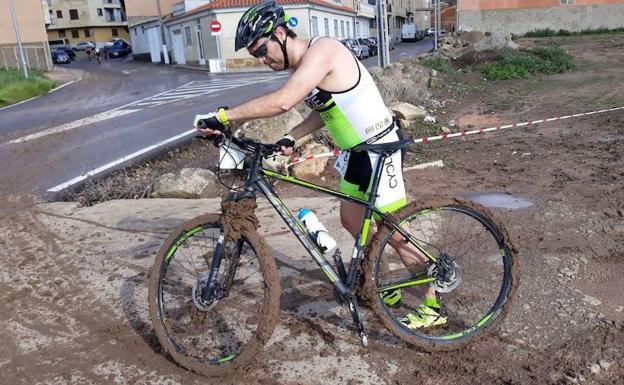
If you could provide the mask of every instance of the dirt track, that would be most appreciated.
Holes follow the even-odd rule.
[[[446,168],[405,173],[411,194],[463,195],[473,193],[503,192],[532,200],[532,207],[515,210],[495,210],[504,220],[520,254],[521,283],[514,306],[498,331],[471,347],[457,352],[429,354],[414,351],[384,332],[371,334],[371,347],[361,349],[345,309],[334,306],[331,288],[320,282],[313,263],[294,248],[287,255],[275,250],[285,293],[281,299],[282,318],[266,350],[265,363],[241,378],[218,379],[218,383],[354,384],[358,383],[421,384],[527,384],[556,383],[620,384],[624,382],[624,298],[624,113],[618,112],[574,119],[453,142],[427,144],[425,156],[444,159]],[[4,219],[0,228],[2,256],[0,319],[4,326],[0,348],[1,384],[86,384],[212,383],[171,363],[161,352],[145,313],[147,271],[160,242],[179,219],[172,204],[155,211],[144,203],[118,207],[112,202],[81,211],[64,204],[41,206]],[[446,117],[455,119],[464,127],[519,122],[624,105],[624,34],[556,39],[575,56],[579,69],[569,73],[486,85],[476,80],[466,85],[460,96],[446,90]],[[208,210],[199,203],[185,202],[186,213]],[[266,225],[274,219],[266,209],[260,216]],[[365,314],[372,331],[375,324],[370,313]]]

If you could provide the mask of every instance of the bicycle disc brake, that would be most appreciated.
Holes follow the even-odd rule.
[[[206,276],[201,279],[193,286],[192,293],[192,301],[199,311],[206,312],[212,307],[216,304],[218,298],[222,298],[218,294],[221,293],[220,285],[213,281],[213,282],[210,288],[208,288],[209,292],[209,297],[205,300],[202,298],[202,294],[207,286],[208,284],[208,276]]]
[[[437,279],[430,285],[438,292],[445,293],[450,292],[459,286],[461,280],[459,267],[452,257],[445,252],[442,252],[436,262],[430,265],[427,271],[428,275]]]

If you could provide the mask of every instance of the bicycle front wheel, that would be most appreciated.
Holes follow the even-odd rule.
[[[256,357],[272,333],[278,316],[280,287],[274,260],[268,253],[269,248],[256,232],[247,232],[239,239],[232,241],[225,239],[220,215],[206,215],[190,221],[178,227],[165,242],[157,256],[151,273],[149,287],[149,299],[150,315],[161,346],[181,365],[193,371],[209,376],[226,374],[247,365]],[[200,295],[206,286],[211,266],[215,261],[215,249],[223,257],[210,282],[212,295],[207,300]],[[222,247],[216,247],[222,239]]]
[[[383,225],[372,241],[364,262],[365,290],[373,310],[391,332],[404,341],[428,351],[458,349],[478,337],[482,336],[504,317],[518,283],[515,251],[504,228],[492,219],[492,213],[476,203],[451,199],[438,199],[425,203],[414,203],[400,210],[394,217],[411,239],[407,241],[397,230],[387,224]],[[426,305],[431,302],[432,293],[435,297],[433,312]],[[425,252],[416,252],[413,243],[418,243]],[[425,258],[427,254],[437,261],[433,262]]]

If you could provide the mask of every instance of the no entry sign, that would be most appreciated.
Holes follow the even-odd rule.
[[[221,28],[222,27],[220,22],[216,20],[213,20],[210,25],[210,26],[212,33],[213,36],[216,35],[220,34]]]

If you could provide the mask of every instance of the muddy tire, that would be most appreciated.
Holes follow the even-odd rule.
[[[239,240],[223,242],[224,256],[219,268],[216,281],[224,294],[200,310],[194,301],[193,293],[197,291],[197,281],[207,276],[217,240],[224,233],[220,215],[204,215],[182,224],[166,240],[156,257],[149,281],[149,310],[154,329],[162,347],[180,365],[190,370],[208,376],[225,375],[250,367],[261,355],[263,346],[271,336],[278,318],[280,286],[275,263],[264,240],[255,232],[243,232]]]
[[[518,278],[516,250],[511,243],[506,231],[489,210],[473,202],[447,198],[432,198],[410,204],[394,214],[394,218],[432,255],[441,262],[441,255],[450,256],[454,273],[444,275],[446,279],[442,281],[435,278],[440,268],[432,270],[435,264],[421,264],[417,273],[413,267],[408,271],[403,260],[389,242],[395,232],[395,246],[398,232],[387,225],[381,225],[379,231],[375,234],[363,263],[364,283],[364,294],[369,305],[382,322],[395,336],[412,345],[427,351],[440,351],[458,349],[487,334],[505,317],[518,284]],[[436,296],[441,305],[440,314],[446,318],[447,323],[427,328],[409,328],[406,316],[416,314],[428,285],[436,285],[442,292],[436,289]]]

